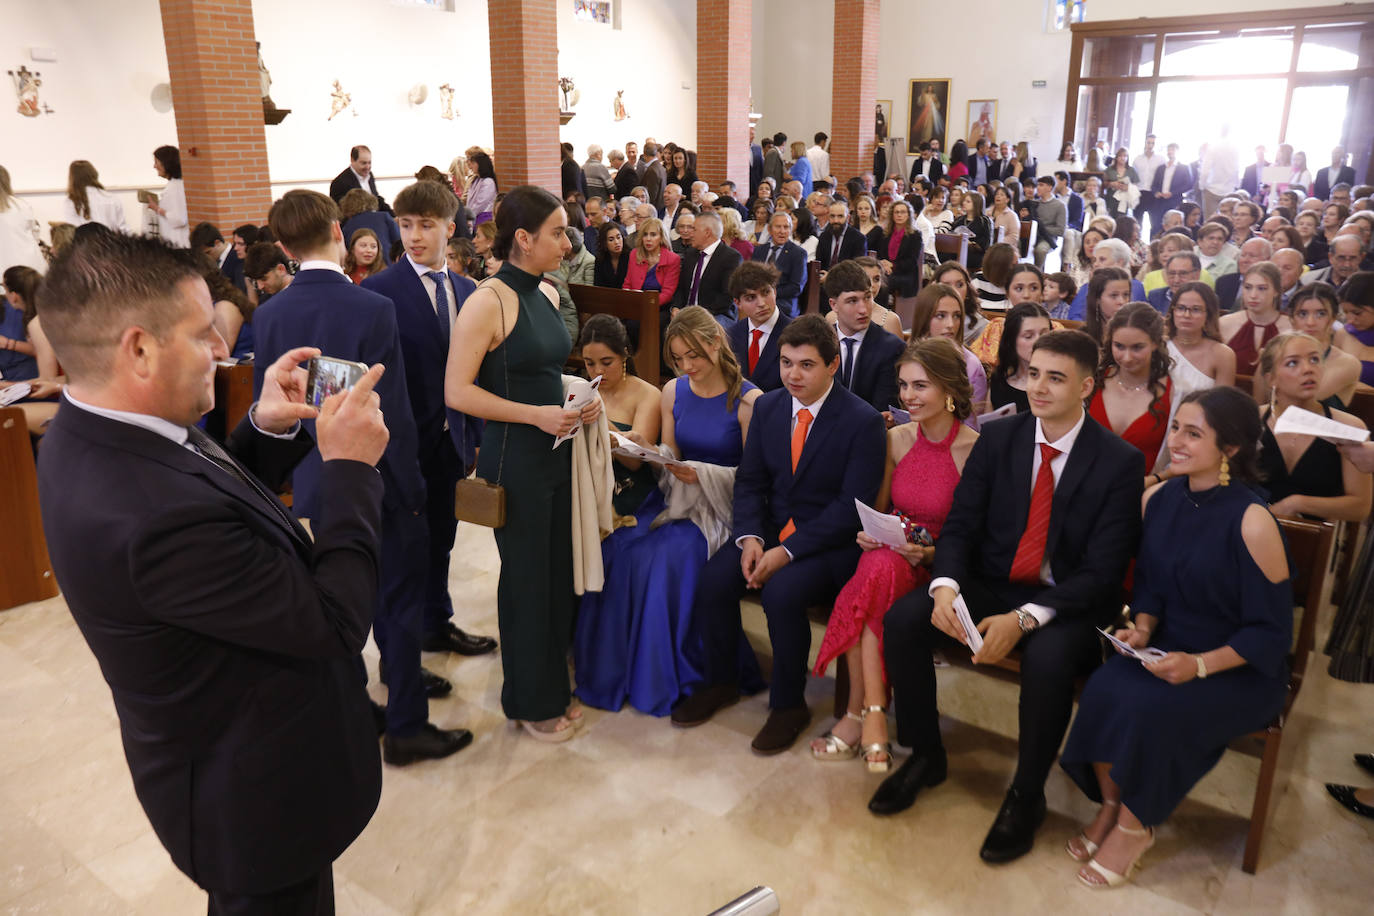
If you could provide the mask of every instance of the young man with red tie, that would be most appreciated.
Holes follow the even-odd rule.
[[[1046,811],[1043,787],[1070,720],[1075,679],[1090,672],[1101,660],[1098,628],[1109,624],[1122,608],[1122,583],[1139,538],[1143,469],[1141,454],[1107,429],[1087,419],[1082,401],[1092,393],[1099,346],[1081,330],[1050,331],[1036,341],[1030,362],[1028,393],[1031,411],[986,424],[969,457],[937,546],[930,589],[900,598],[885,616],[885,659],[894,693],[899,743],[913,748],[910,758],[878,788],[868,807],[877,815],[895,814],[911,806],[920,788],[943,782],[948,767],[940,734],[932,651],[949,637],[966,643],[954,610],[955,596],[962,597],[985,642],[973,662],[994,665],[1018,645],[1022,654],[1017,773],[979,855],[989,863],[1007,862],[1028,852]]]
[[[741,318],[727,330],[727,337],[738,362],[748,379],[766,393],[782,387],[779,366],[779,336],[791,319],[777,308],[776,287],[780,274],[772,265],[750,261],[742,264],[731,274],[728,284],[729,293]]]

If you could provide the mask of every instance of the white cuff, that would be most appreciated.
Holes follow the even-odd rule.
[[[249,407],[248,416],[251,424],[256,431],[263,435],[273,438],[287,440],[295,438],[301,428],[301,423],[298,419],[287,433],[272,433],[261,428],[256,423],[254,414],[259,402],[255,402]]]
[[[1044,626],[1053,620],[1057,613],[1055,609],[1042,605],[1030,603],[1026,603],[1020,606],[1038,621],[1039,626]]]
[[[735,539],[735,545],[742,550],[744,541],[752,539],[758,541],[761,547],[764,543],[762,538],[756,535],[745,535]]]
[[[933,597],[936,590],[942,587],[948,587],[954,590],[956,596],[961,592],[958,583],[953,579],[949,577],[937,577],[931,581],[927,593]]]

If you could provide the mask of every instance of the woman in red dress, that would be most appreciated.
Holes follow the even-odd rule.
[[[1170,360],[1165,346],[1163,320],[1150,304],[1135,301],[1121,308],[1109,321],[1096,389],[1089,403],[1089,413],[1094,420],[1116,433],[1143,453],[1147,470],[1154,469],[1167,433],[1171,406],[1172,389],[1169,373]],[[1152,475],[1146,480],[1151,484],[1158,482]]]

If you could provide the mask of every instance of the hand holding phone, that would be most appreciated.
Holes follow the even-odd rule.
[[[319,409],[328,397],[341,392],[345,392],[354,388],[368,371],[368,366],[360,362],[321,356],[317,356],[309,360],[307,367],[307,379],[305,393],[305,403]]]

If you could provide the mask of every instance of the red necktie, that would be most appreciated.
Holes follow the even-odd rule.
[[[1010,581],[1031,584],[1039,583],[1046,546],[1054,492],[1054,479],[1051,463],[1060,451],[1045,443],[1040,443],[1041,464],[1034,483],[1025,529],[1016,552],[1009,575]]]
[[[797,412],[795,427],[792,434],[791,443],[791,464],[794,474],[798,466],[804,447],[812,417],[808,409],[803,408]],[[780,541],[784,541],[794,533],[797,527],[790,518],[780,533]]]
[[[763,334],[762,330],[757,328],[752,330],[752,340],[748,352],[748,370],[751,377],[754,373],[760,357],[760,341]]]

